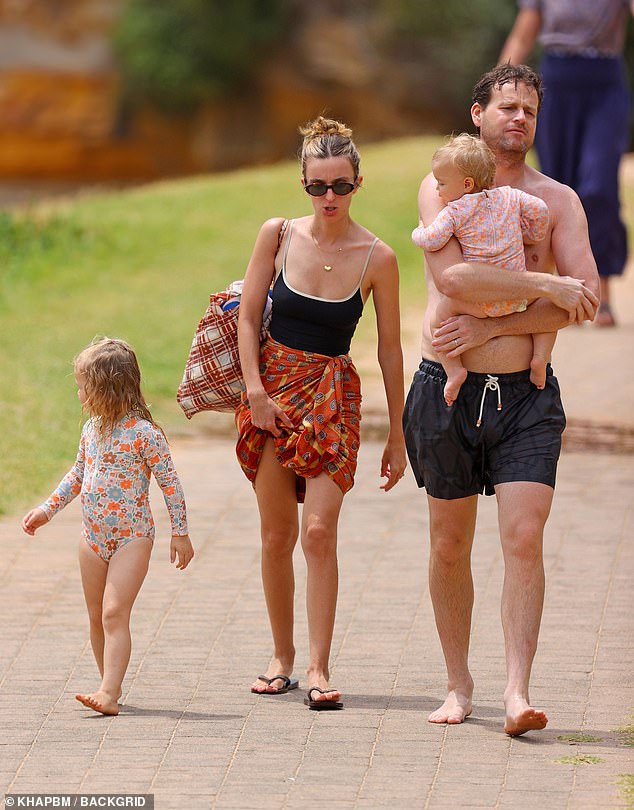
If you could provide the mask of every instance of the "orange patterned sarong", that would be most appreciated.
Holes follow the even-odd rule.
[[[269,337],[262,346],[260,360],[260,374],[266,392],[287,415],[296,427],[294,431],[284,431],[280,437],[272,437],[270,433],[252,425],[248,401],[245,393],[236,412],[236,423],[239,434],[236,450],[238,461],[247,477],[253,484],[266,440],[273,438],[277,460],[286,468],[295,472],[298,477],[298,501],[302,502],[306,479],[326,473],[344,493],[353,487],[356,468],[359,440],[361,394],[358,374],[349,355],[327,356],[289,348]]]

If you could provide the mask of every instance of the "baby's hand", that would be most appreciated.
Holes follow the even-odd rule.
[[[24,532],[32,536],[34,535],[36,530],[48,522],[50,520],[43,509],[36,508],[29,511],[22,520],[22,527]]]
[[[187,567],[194,555],[194,551],[189,536],[172,536],[170,547],[170,561],[174,563],[178,554],[178,562],[176,567],[181,570]]]

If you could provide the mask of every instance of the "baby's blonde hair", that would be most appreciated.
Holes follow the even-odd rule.
[[[152,417],[148,406],[141,391],[141,377],[139,365],[133,349],[123,340],[106,337],[100,337],[95,339],[75,357],[73,365],[75,374],[82,376],[86,398],[84,406],[91,416],[99,417],[99,429],[102,435],[110,434],[119,420],[128,414],[140,417],[157,426]]]
[[[360,155],[352,139],[352,130],[344,124],[338,121],[320,116],[298,128],[303,140],[300,156],[302,174],[306,179],[306,164],[309,159],[314,158],[321,159],[340,156],[348,158],[351,163],[355,179],[359,176]]]
[[[473,177],[476,192],[493,187],[496,169],[495,155],[486,143],[478,137],[465,133],[455,136],[449,136],[447,143],[436,151],[432,158],[432,163],[442,160],[447,160],[453,165],[466,177]]]

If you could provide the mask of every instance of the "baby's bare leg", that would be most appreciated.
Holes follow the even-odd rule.
[[[446,403],[450,406],[455,402],[461,387],[468,375],[459,356],[451,358],[445,353],[439,352],[438,357],[447,375],[447,380],[444,390],[444,396]],[[474,314],[473,305],[445,296],[441,296],[432,324],[432,331],[438,328],[442,322],[453,316],[463,314]]]
[[[544,389],[546,381],[546,366],[550,359],[556,338],[556,333],[540,333],[533,335],[533,355],[530,365],[531,368],[530,377],[531,382],[539,389]]]

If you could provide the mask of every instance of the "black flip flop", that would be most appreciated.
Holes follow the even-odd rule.
[[[284,675],[280,675],[269,678],[263,675],[259,675],[258,679],[270,685],[275,681],[282,681],[283,686],[275,691],[259,691],[253,688],[251,690],[252,693],[265,696],[273,696],[285,694],[290,691],[298,688],[299,684],[298,680]]]
[[[318,711],[327,710],[334,710],[343,709],[343,702],[328,700],[316,701],[311,699],[311,695],[315,690],[321,694],[325,694],[338,691],[334,689],[328,689],[324,690],[317,686],[313,686],[308,690],[306,699],[304,697],[304,704],[309,707],[309,709]]]

